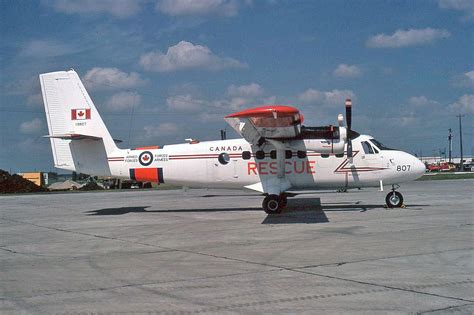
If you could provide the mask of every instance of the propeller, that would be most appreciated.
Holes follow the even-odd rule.
[[[346,113],[347,134],[347,156],[351,158],[352,158],[353,154],[352,149],[352,131],[351,127],[352,119],[352,103],[351,99],[346,99],[345,103]]]

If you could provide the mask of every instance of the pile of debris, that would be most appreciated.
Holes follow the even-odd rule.
[[[51,184],[48,188],[53,191],[64,191],[75,190],[84,191],[103,190],[104,188],[101,184],[91,181],[85,184],[81,184],[76,182],[72,180],[67,180],[63,182],[58,182]]]
[[[82,185],[72,180],[67,180],[63,182],[58,182],[51,184],[48,188],[53,191],[61,191],[76,190],[80,188],[81,188]]]
[[[86,184],[82,185],[79,189],[79,190],[84,191],[100,190],[104,190],[104,187],[95,182],[89,182]]]
[[[0,169],[0,193],[16,193],[39,192],[45,192],[49,191],[47,188],[41,187],[26,179],[16,174],[11,175],[5,171]]]

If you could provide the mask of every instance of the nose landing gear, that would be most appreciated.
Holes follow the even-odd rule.
[[[398,185],[392,185],[392,191],[387,194],[385,199],[387,207],[392,208],[398,208],[403,206],[403,197],[401,193],[396,191],[400,186]]]

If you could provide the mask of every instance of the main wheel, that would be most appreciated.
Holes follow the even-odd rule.
[[[262,205],[264,211],[268,214],[273,214],[281,212],[281,206],[280,197],[277,195],[269,195],[264,198]]]
[[[397,208],[402,206],[403,204],[403,198],[402,194],[396,191],[394,191],[389,193],[388,193],[386,197],[386,203],[389,208]]]
[[[287,197],[285,194],[280,194],[280,208],[282,209],[286,207],[287,205],[288,198]]]

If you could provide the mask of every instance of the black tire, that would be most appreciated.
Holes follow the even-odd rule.
[[[268,214],[273,214],[280,213],[281,211],[281,204],[280,199],[278,195],[269,195],[264,198],[262,205],[263,210]]]
[[[390,208],[397,208],[402,206],[403,204],[403,198],[402,194],[396,191],[395,191],[388,193],[385,200],[386,200],[386,205]]]
[[[281,194],[280,197],[280,209],[282,209],[286,207],[287,206],[287,202],[288,200],[286,195],[285,194]]]

